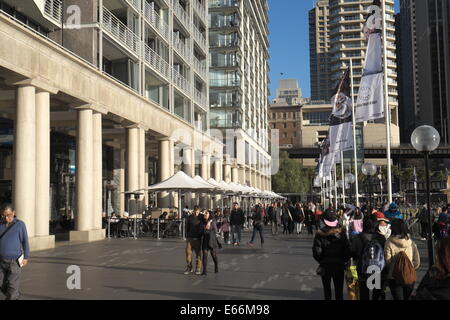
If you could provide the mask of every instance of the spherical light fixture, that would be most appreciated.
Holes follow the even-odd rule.
[[[438,131],[434,128],[428,125],[424,125],[419,127],[415,129],[411,136],[411,142],[413,146],[417,151],[422,152],[430,152],[435,150],[439,146],[440,142],[440,136]]]
[[[372,163],[364,163],[362,166],[362,173],[367,176],[371,176],[375,175],[377,171],[377,167]]]

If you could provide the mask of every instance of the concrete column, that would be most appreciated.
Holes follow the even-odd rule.
[[[169,156],[170,164],[169,170],[170,174],[169,177],[173,176],[175,173],[175,145],[173,141],[169,145]],[[178,207],[178,192],[170,192],[170,205],[173,207]]]
[[[91,230],[92,224],[93,194],[93,111],[90,109],[78,109],[77,114],[78,118],[77,125],[77,159],[76,182],[77,206],[75,224],[75,230],[83,232]],[[74,232],[71,232],[71,240],[75,240],[73,237]]]
[[[35,235],[39,237],[49,237],[50,199],[49,193],[50,185],[50,92],[38,92],[35,99],[36,107],[36,144],[39,145],[39,152],[36,152],[36,190],[35,217],[36,221],[35,231]],[[54,235],[51,240],[53,243],[50,247],[54,247]]]
[[[188,176],[192,177],[194,176],[193,171],[195,169],[193,161],[193,151],[192,147],[188,146],[183,148],[183,172],[187,174]],[[193,194],[191,193],[185,193],[185,205],[187,205],[191,208],[193,204],[192,205]]]
[[[119,152],[120,152],[120,172],[119,197],[119,204],[120,216],[121,214],[122,216],[125,211],[125,196],[124,192],[126,192],[125,173],[125,168],[126,164],[125,159],[125,153],[126,153],[124,148],[121,148]]]
[[[201,177],[205,180],[209,180],[210,168],[210,155],[206,153],[202,153],[201,173]],[[210,198],[207,194],[203,193],[200,196],[200,206],[203,208],[209,209]]]
[[[126,155],[127,153],[126,170],[126,179],[127,183],[126,187],[127,191],[134,191],[139,189],[139,131],[140,129],[136,127],[127,128],[127,150]]]
[[[246,182],[245,165],[240,165],[238,169],[239,173],[239,183],[243,184],[244,186]]]
[[[36,162],[36,139],[35,135],[36,131],[36,124],[35,95],[36,89],[32,86],[25,85],[17,87],[17,100],[15,126],[14,157],[14,172],[13,199],[17,217],[23,221],[26,225],[29,237],[35,236],[35,202]]]
[[[163,139],[165,140],[160,140],[159,145],[159,153],[160,181],[164,181],[170,177],[170,156],[169,152],[170,148],[170,144],[173,144],[172,140],[168,139]],[[158,208],[165,208],[169,207],[169,194],[166,192],[160,192],[158,195]]]
[[[237,183],[239,182],[238,171],[238,169],[237,165],[233,165],[232,170],[232,182]]]
[[[139,171],[138,175],[139,183],[139,188],[137,189],[142,189],[146,187],[147,187],[145,178],[147,170],[148,164],[146,160],[147,159],[146,154],[146,145],[145,141],[146,133],[144,129],[140,128],[139,131]],[[145,195],[141,196],[141,200],[145,200],[147,197]]]
[[[229,156],[227,156],[224,165],[224,174],[223,179],[226,183],[230,183],[232,179],[231,169],[231,165],[230,161]]]
[[[92,209],[93,215],[92,225],[91,230],[97,230],[102,229],[102,214],[103,184],[102,155],[103,151],[102,144],[102,113],[94,112],[92,116],[93,126],[93,193],[93,205]]]

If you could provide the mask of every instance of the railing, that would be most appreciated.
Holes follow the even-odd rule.
[[[197,58],[194,58],[194,68],[200,76],[202,76],[205,80],[207,75],[206,65],[198,60]]]
[[[160,56],[152,49],[149,46],[145,45],[144,50],[144,58],[146,63],[152,68],[158,72],[162,75],[168,80],[170,79],[170,65]]]
[[[194,102],[198,104],[200,106],[204,108],[207,107],[207,99],[206,95],[197,89],[195,89],[194,100]]]
[[[149,5],[145,0],[144,2],[144,16],[149,23],[162,35],[165,40],[169,41],[169,39],[170,33],[168,24],[157,14],[153,7],[154,6]]]
[[[52,19],[54,19],[60,22],[62,21],[62,15],[63,9],[62,0],[46,0],[45,3],[44,10],[44,14],[48,17]]]
[[[186,11],[182,8],[178,1],[179,0],[172,0],[172,4],[175,15],[184,25],[187,30],[189,30],[190,25],[190,21],[189,16]]]
[[[202,33],[196,28],[198,27],[193,26],[193,33],[194,38],[199,45],[204,51],[205,52],[207,52],[207,45],[206,40]]]
[[[172,69],[172,80],[174,85],[175,85],[182,91],[188,95],[190,94],[189,85],[188,81],[176,70],[174,69]]]
[[[138,0],[126,0],[126,2],[130,4],[133,7],[139,12],[140,12],[140,1]],[[146,3],[146,1],[143,2]]]
[[[185,43],[174,35],[173,40],[173,46],[176,52],[188,61],[189,61],[190,57],[189,45]]]
[[[210,0],[209,5],[210,8],[214,8],[231,7],[237,7],[239,6],[239,2],[236,0]]]
[[[103,27],[110,35],[112,37],[128,49],[134,53],[139,56],[140,54],[140,39],[135,35],[133,31],[126,26],[116,17],[108,10],[103,6],[103,14],[102,21]]]
[[[201,3],[197,0],[192,0],[193,6],[199,16],[202,20],[207,21],[208,19],[207,12],[204,6],[204,3]]]

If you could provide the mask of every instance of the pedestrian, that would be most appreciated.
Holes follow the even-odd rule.
[[[203,218],[200,214],[200,208],[196,205],[192,214],[187,218],[186,227],[186,258],[187,266],[186,270],[183,274],[190,274],[194,272],[192,264],[192,256],[194,251],[196,258],[196,270],[195,274],[200,275],[201,273],[202,259],[201,255],[202,245],[201,241],[203,233],[202,228],[203,223],[202,222]]]
[[[5,204],[1,210],[0,235],[0,290],[5,296],[7,300],[18,300],[20,296],[20,292],[21,268],[27,266],[30,254],[27,230],[25,223],[15,217],[15,211],[11,204]]]
[[[448,212],[444,211],[439,216],[437,221],[434,223],[432,228],[434,236],[435,241],[439,241],[443,239],[448,238],[448,230],[447,213]],[[446,206],[445,209],[446,210]]]
[[[222,219],[221,230],[219,231],[223,233],[224,243],[226,244],[230,244],[230,229],[229,216],[226,210]]]
[[[241,241],[241,236],[242,228],[245,222],[245,218],[243,210],[240,208],[237,202],[233,202],[233,208],[230,215],[230,219],[231,233],[232,241],[234,246],[239,246]]]
[[[292,217],[287,203],[284,203],[282,209],[282,214],[281,218],[283,226],[283,235],[289,233],[289,224],[291,220],[292,222]]]
[[[353,213],[353,218],[352,216],[349,228],[350,239],[351,239],[363,231],[364,213],[357,207],[356,207]],[[366,215],[368,216],[367,212]]]
[[[215,268],[215,273],[219,273],[218,267],[217,248],[220,247],[216,236],[217,230],[215,221],[208,211],[206,211],[203,218],[202,225],[202,234],[203,232],[202,241],[202,254],[203,258],[202,260],[203,266],[203,270],[202,275],[207,275],[208,253],[210,253],[214,262]]]
[[[400,219],[395,219],[391,221],[391,228],[392,232],[390,237],[386,240],[384,252],[386,264],[388,269],[388,274],[387,276],[390,290],[395,301],[396,300],[408,300],[414,288],[414,284],[416,275],[415,271],[420,267],[420,256],[416,245],[411,238],[406,223]]]
[[[436,263],[426,274],[419,285],[415,295],[414,294],[413,300],[450,300],[450,238],[446,238],[438,243],[436,253]]]
[[[252,237],[248,245],[252,247],[254,246],[254,242],[256,234],[256,232],[259,232],[261,244],[261,248],[262,248],[264,244],[263,231],[263,223],[262,208],[258,205],[256,205],[255,208],[254,215],[252,216],[253,224],[253,232]]]
[[[424,205],[420,212],[417,216],[417,218],[420,224],[421,228],[420,227],[421,231],[420,233],[421,235],[421,240],[425,241],[428,237],[428,236],[429,216],[426,203]]]
[[[336,300],[343,300],[344,273],[346,265],[350,257],[350,253],[349,242],[342,227],[338,223],[335,211],[329,211],[328,213],[324,213],[323,220],[325,226],[316,233],[313,244],[313,258],[319,263],[319,267],[317,273],[321,276],[324,290],[324,294],[325,300],[331,300],[332,296],[331,285],[331,280],[333,280]]]
[[[304,210],[301,203],[299,202],[297,203],[296,203],[294,215],[295,232],[299,235],[302,233],[302,228],[305,217]]]
[[[385,217],[392,223],[392,220],[395,219],[403,219],[403,215],[402,214],[398,208],[398,205],[394,202],[393,202],[389,205],[389,209],[388,210],[384,212]]]
[[[369,215],[364,219],[362,232],[356,235],[351,242],[351,251],[352,257],[356,260],[359,286],[359,292],[360,300],[370,300],[370,290],[367,284],[367,280],[372,274],[371,267],[376,266],[379,272],[383,271],[385,267],[384,251],[384,247],[386,240],[386,238],[377,232],[378,224],[377,218],[373,215]],[[381,292],[373,292],[373,300],[377,300]]]
[[[273,217],[272,224],[272,235],[274,236],[278,235],[278,228],[281,224],[282,218],[282,211],[281,202],[280,204],[279,202],[275,204]]]
[[[321,216],[323,212],[321,211],[319,205],[315,206],[314,217],[314,224],[317,232],[321,227],[320,225],[321,217]]]
[[[304,221],[308,231],[308,234],[311,235],[313,234],[313,230],[314,218],[313,212],[311,208],[311,203],[307,208],[306,204],[304,209],[305,215],[305,219]]]

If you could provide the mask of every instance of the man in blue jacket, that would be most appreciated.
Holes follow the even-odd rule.
[[[394,202],[393,202],[389,205],[389,209],[388,210],[384,212],[385,217],[392,223],[392,220],[395,219],[403,219],[403,215],[402,214],[398,208],[397,204]]]
[[[15,211],[11,205],[4,205],[1,211],[2,218],[0,224],[0,291],[6,296],[6,300],[17,300],[19,297],[19,292],[21,272],[21,267],[26,266],[28,262],[30,252],[29,249],[27,230],[24,222],[15,218]],[[23,253],[23,260],[19,259],[22,255]]]

